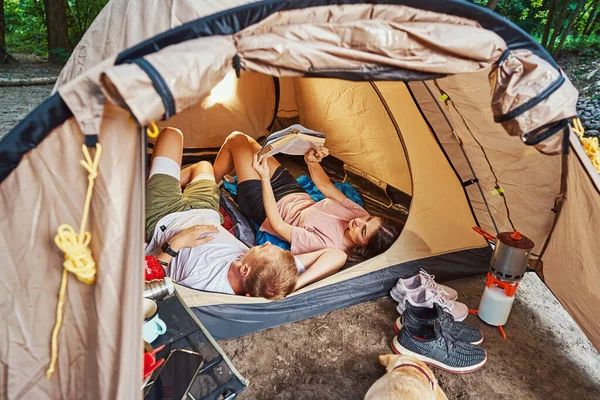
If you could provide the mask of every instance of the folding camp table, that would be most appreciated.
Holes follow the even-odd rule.
[[[185,349],[201,354],[204,359],[199,371],[195,376],[188,392],[197,400],[233,399],[247,387],[248,381],[241,376],[228,358],[209,333],[183,302],[177,293],[159,302],[159,316],[165,323],[167,327],[166,333],[158,337],[151,345],[155,348],[166,345],[157,355],[157,359],[167,358],[172,349]]]

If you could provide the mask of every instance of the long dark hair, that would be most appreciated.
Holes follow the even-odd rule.
[[[384,217],[380,217],[382,222],[380,227],[369,240],[366,246],[356,246],[348,251],[348,257],[347,261],[351,263],[359,263],[387,251],[398,238],[403,228],[403,223]]]

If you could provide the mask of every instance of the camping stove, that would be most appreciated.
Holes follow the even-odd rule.
[[[485,322],[494,326],[498,326],[504,338],[505,337],[502,327],[507,321],[514,301],[514,296],[519,283],[526,271],[531,251],[534,246],[534,242],[517,231],[513,232],[503,232],[494,237],[480,228],[473,228],[496,245],[490,261],[490,270],[487,277],[486,283],[477,314]]]

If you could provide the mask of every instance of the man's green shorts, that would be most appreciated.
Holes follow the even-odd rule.
[[[147,181],[146,188],[146,237],[149,241],[154,233],[155,227],[159,220],[165,216],[172,213],[179,212],[191,209],[210,209],[219,212],[220,193],[217,185],[214,181],[208,180],[200,180],[189,183],[182,192],[179,180],[169,175],[163,174],[155,174]]]

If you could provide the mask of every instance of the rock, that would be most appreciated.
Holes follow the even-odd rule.
[[[593,136],[598,137],[600,135],[600,131],[592,129],[585,132],[587,136]]]

